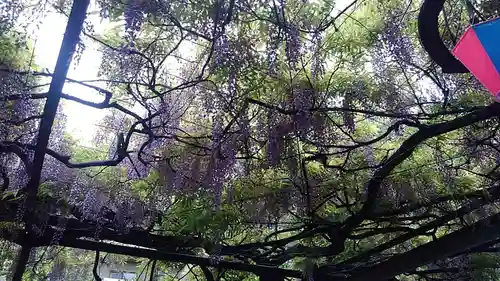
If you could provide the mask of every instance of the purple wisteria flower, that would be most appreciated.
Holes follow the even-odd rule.
[[[268,37],[269,37],[266,50],[267,50],[267,60],[268,74],[272,76],[275,76],[277,72],[277,67],[278,53],[279,46],[281,41],[279,29],[277,28],[273,25],[272,24],[269,28],[268,33]]]
[[[312,80],[315,81],[324,74],[325,70],[324,59],[322,55],[322,47],[323,33],[319,32],[315,32],[312,37],[312,45],[313,43],[312,52],[312,61],[311,70]]]
[[[65,266],[63,262],[58,260],[56,261],[55,261],[47,277],[48,279],[48,281],[64,281],[65,279]]]
[[[414,57],[414,48],[410,38],[403,31],[406,26],[406,21],[398,20],[398,16],[390,15],[386,22],[385,28],[381,34],[383,42],[385,42],[388,48],[389,52],[398,58],[407,61],[413,61]],[[396,10],[393,14],[397,13]]]
[[[285,47],[286,56],[292,68],[295,69],[299,60],[301,53],[301,42],[300,33],[296,25],[292,24],[288,24],[287,27],[286,48]]]
[[[232,99],[236,96],[236,92],[237,78],[236,72],[232,66],[229,74],[228,81],[228,88],[227,93],[228,91],[228,97]]]
[[[293,96],[294,109],[297,111],[293,119],[295,127],[301,136],[305,136],[307,132],[311,125],[311,116],[310,109],[312,106],[312,100],[314,92],[312,89],[302,88],[297,88],[292,90]]]
[[[267,121],[268,139],[267,146],[268,162],[271,167],[275,167],[275,166],[279,165],[280,160],[282,151],[280,143],[281,141],[281,137],[277,129],[277,119],[276,112],[270,108],[267,113]]]
[[[125,31],[126,31],[130,46],[133,47],[135,38],[138,31],[140,31],[142,25],[144,21],[144,14],[143,7],[141,6],[144,1],[134,0],[130,0],[130,2],[125,5],[124,17],[125,21]]]
[[[140,162],[136,151],[136,153],[130,153],[128,157],[123,160],[120,164],[121,166],[125,167],[127,174],[127,178],[131,180],[141,179],[147,177],[150,171],[151,167],[148,163],[144,164],[141,160]]]
[[[236,163],[237,148],[236,145],[238,138],[238,134],[223,137],[222,118],[217,116],[214,120],[212,134],[212,148],[211,146],[212,153],[210,166],[210,170],[207,175],[208,177],[208,183],[214,194],[216,208],[219,207],[222,199],[223,187],[226,181],[232,173]]]

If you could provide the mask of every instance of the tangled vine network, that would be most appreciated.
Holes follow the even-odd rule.
[[[35,1],[5,0],[0,5],[0,231],[2,253],[11,252],[8,279],[53,280],[102,280],[97,271],[101,252],[137,257],[150,260],[151,281],[156,267],[171,271],[175,264],[188,264],[190,280],[198,280],[198,274],[209,280],[363,280],[494,280],[499,274],[500,215],[496,204],[500,199],[499,170],[500,166],[499,133],[500,104],[493,103],[481,85],[468,74],[446,75],[428,57],[418,41],[415,27],[420,3],[416,1],[348,0],[103,0]],[[51,13],[65,18],[67,25],[54,71],[37,66],[35,38],[29,31]],[[67,131],[68,119],[76,113],[64,111],[69,102],[104,111],[106,116],[95,126],[91,145],[84,146]],[[466,10],[459,0],[448,0],[439,21],[444,43],[452,47],[467,24]],[[89,44],[97,46],[101,57],[97,80],[81,80],[67,73],[83,57]],[[95,251],[89,276],[74,264],[63,260],[55,249],[74,249],[76,256]],[[489,19],[498,15],[496,1],[481,1],[476,12]],[[77,85],[82,93],[67,92],[63,85]],[[107,31],[95,32],[100,22],[110,23]],[[1,254],[2,267],[8,256]],[[178,273],[169,277],[184,280]],[[50,264],[45,273],[42,264]],[[47,254],[36,249],[50,249]]]

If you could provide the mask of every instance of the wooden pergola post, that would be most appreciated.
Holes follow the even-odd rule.
[[[34,160],[31,166],[26,168],[30,176],[30,180],[24,191],[26,198],[26,210],[23,215],[25,226],[26,234],[30,233],[33,222],[33,211],[36,201],[43,163],[53,123],[62,93],[68,70],[72,60],[86,16],[86,12],[89,4],[89,0],[74,0],[72,6],[65,32],[56,64],[53,77],[50,85],[49,92],[43,111],[35,152]],[[13,274],[12,281],[21,281],[27,264],[32,246],[29,244],[23,244]]]

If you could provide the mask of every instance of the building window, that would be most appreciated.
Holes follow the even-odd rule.
[[[122,272],[112,271],[110,274],[110,278],[112,279],[128,281],[129,280],[135,280],[136,274],[132,272]]]

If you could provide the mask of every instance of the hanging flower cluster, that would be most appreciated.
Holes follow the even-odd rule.
[[[117,49],[103,48],[103,56],[100,69],[98,74],[101,75],[105,72],[108,77],[112,80],[121,81],[128,81],[132,83],[139,80],[144,74],[144,70],[147,63],[143,57],[131,53],[131,46],[125,45]]]
[[[125,22],[125,31],[127,35],[126,37],[129,43],[130,47],[134,47],[134,42],[138,32],[139,32],[144,21],[144,12],[145,4],[149,1],[137,0],[130,0],[125,6],[124,16]]]
[[[300,34],[297,25],[288,23],[286,31],[286,46],[285,50],[288,61],[292,69],[296,69],[300,57],[302,53],[301,46],[301,41]]]
[[[282,140],[280,135],[276,129],[277,123],[278,125],[277,118],[277,113],[273,110],[269,109],[267,112],[267,116],[268,144],[267,148],[268,160],[270,167],[274,167],[278,165],[281,157],[282,147]]]
[[[294,108],[297,112],[295,114],[293,118],[294,125],[296,129],[296,131],[304,137],[311,125],[311,114],[310,110],[313,106],[313,102],[314,90],[310,88],[305,88],[301,87],[292,89],[293,100]]]
[[[64,189],[71,184],[74,178],[74,171],[58,160],[50,156],[45,158],[42,169],[42,174],[41,178],[42,182],[50,182],[53,188],[54,193],[61,193]],[[66,117],[59,106],[54,122],[49,140],[49,148],[62,155],[71,155],[70,146],[65,138],[66,121]]]
[[[324,57],[323,59],[322,53],[323,33],[318,31],[313,33],[312,40],[312,58],[311,73],[312,79],[313,81],[317,81],[319,77],[321,77],[325,72]]]
[[[113,225],[123,233],[134,227],[140,228],[144,228],[148,226],[153,218],[152,216],[155,212],[153,209],[149,208],[142,202],[130,193],[130,186],[123,184],[115,188],[119,190],[118,194],[112,194],[105,191],[99,187],[100,183],[94,179],[90,178],[82,173],[77,179],[71,187],[68,197],[68,203],[79,211],[80,215],[78,215],[81,221],[90,221],[96,223],[96,229],[95,238],[98,239],[103,225]]]
[[[272,25],[270,25],[268,30],[268,34],[267,49],[266,47],[267,53],[267,60],[268,74],[272,76],[275,76],[277,72],[278,51],[281,40],[280,35],[280,31],[276,26]]]
[[[223,188],[225,180],[229,178],[236,163],[236,158],[237,152],[236,143],[237,139],[236,136],[223,136],[223,128],[222,117],[216,116],[213,122],[211,153],[211,158],[207,181],[208,186],[213,190],[215,197],[215,203],[217,207],[220,205],[222,196]]]
[[[58,220],[56,228],[55,226],[55,231],[51,240],[50,245],[59,245],[60,242],[66,229],[67,223],[67,222],[66,218],[62,217],[59,217]]]
[[[0,31],[4,31],[9,29],[13,27],[14,24],[19,17],[25,7],[24,6],[22,1],[12,0],[6,0],[0,2]]]
[[[65,264],[61,261],[60,260],[56,260],[53,265],[47,277],[48,279],[48,281],[61,281],[65,280]]]
[[[414,48],[412,44],[411,40],[404,32],[405,26],[402,20],[397,20],[396,13],[397,15],[398,11],[394,11],[392,15],[389,15],[389,18],[385,20],[386,25],[381,34],[381,38],[383,42],[387,45],[388,49],[391,54],[404,61],[410,62],[414,60],[415,55]],[[404,14],[402,11],[400,14]]]
[[[144,162],[139,159],[139,153],[137,152],[132,152],[134,153],[129,153],[127,158],[123,160],[121,164],[125,167],[127,174],[127,178],[131,180],[138,179],[142,179],[148,176],[149,173],[151,169],[151,165],[148,164],[150,163],[144,163]]]
[[[316,97],[315,90],[311,87],[295,86],[291,88],[287,101],[285,101],[283,107],[295,112],[290,118],[284,115],[280,115],[275,109],[268,109],[267,114],[267,124],[265,125],[267,129],[267,149],[269,165],[273,167],[279,165],[282,154],[286,152],[287,144],[287,136],[293,132],[300,138],[307,138],[312,128],[315,135],[321,134],[325,127],[324,116],[320,113],[315,113],[311,111],[314,105],[314,101]]]
[[[36,117],[40,115],[40,104],[39,100],[34,100],[30,98],[29,87],[32,77],[18,75],[14,73],[4,72],[0,72],[0,112],[2,112],[0,119],[0,142],[18,142],[30,144],[34,144],[36,137],[37,130],[40,119]],[[25,164],[17,155],[0,153],[0,167],[6,174],[9,179],[8,186],[5,187],[10,190],[24,188],[29,180]],[[2,99],[11,95],[17,95],[20,97],[14,100]],[[32,153],[26,151],[28,160],[32,160]],[[9,66],[0,64],[0,69],[5,67],[9,68]]]

